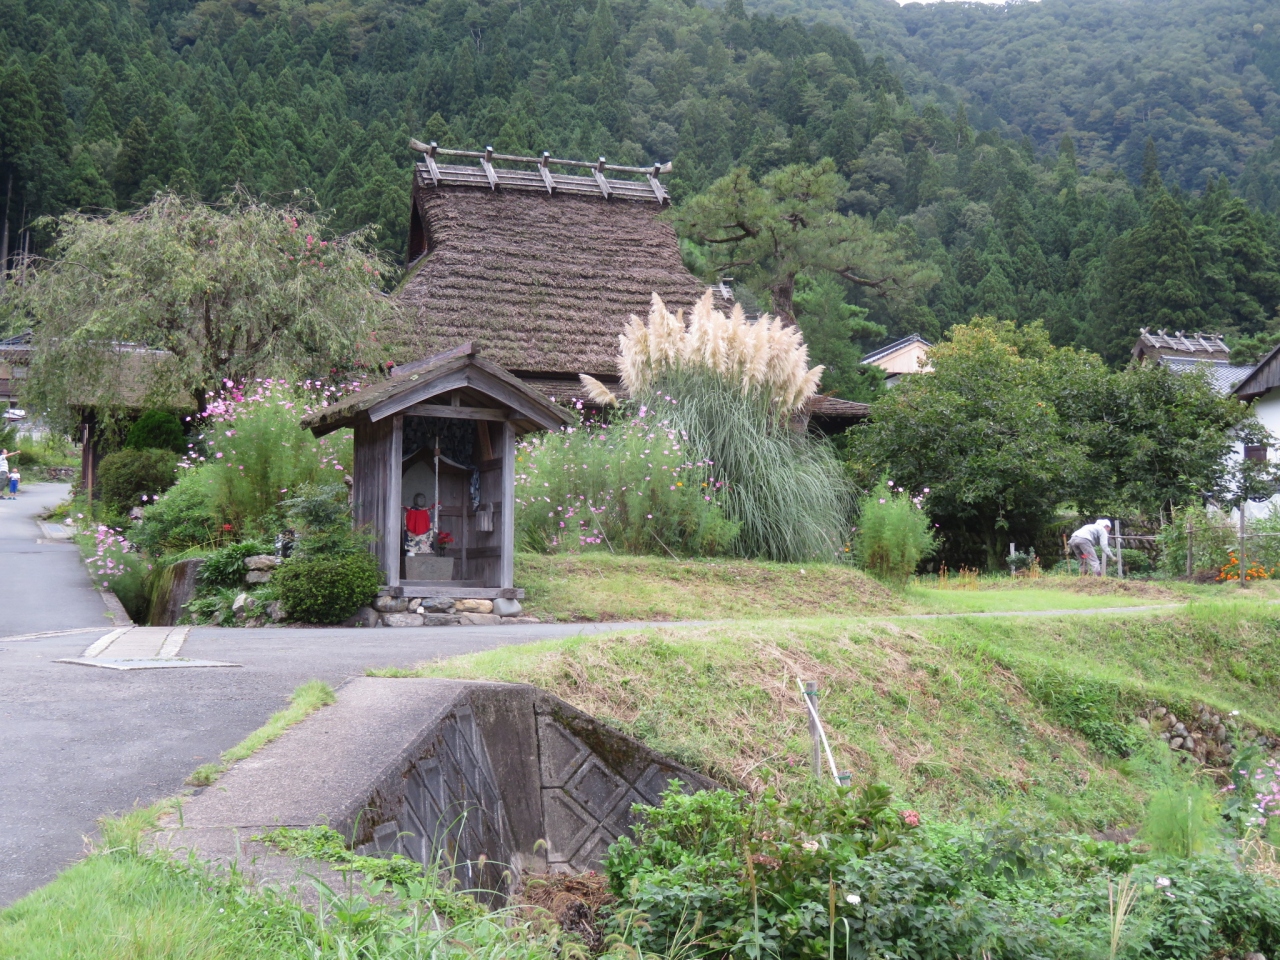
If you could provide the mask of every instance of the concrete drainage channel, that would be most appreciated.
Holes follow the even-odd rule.
[[[579,872],[599,868],[610,843],[631,829],[634,803],[656,804],[673,781],[689,791],[715,788],[719,785],[533,686],[424,679],[357,678],[343,685],[336,704],[320,710],[261,751],[230,769],[214,786],[185,801],[156,841],[161,847],[225,865],[231,862],[258,881],[292,882],[313,871],[251,838],[281,826],[327,825],[344,834],[359,853],[400,853],[424,865],[449,869],[464,889],[508,895],[524,872]]]

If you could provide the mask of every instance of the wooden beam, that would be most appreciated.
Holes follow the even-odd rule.
[[[473,355],[475,351],[472,342],[468,342],[419,360],[392,367],[390,371],[390,376],[395,377],[414,373],[440,364],[450,360]]]
[[[593,175],[605,199],[609,199],[610,195],[610,190],[603,173],[606,166],[604,157],[600,157],[597,165],[592,168]]]
[[[493,459],[493,452],[490,431],[487,422],[478,422],[476,426],[477,438],[477,443],[479,450],[479,460],[481,463]]]
[[[521,417],[529,419],[545,429],[557,429],[564,426],[564,422],[539,409],[533,399],[523,396],[520,392],[496,377],[477,367],[472,367],[467,371],[468,385],[507,405],[515,411],[518,417],[509,416],[508,421]]]
[[[656,198],[659,203],[666,203],[669,198],[668,194],[659,182],[655,174],[650,174],[647,178]]]
[[[510,599],[525,599],[525,590],[518,588],[485,587],[478,581],[403,581],[394,587],[384,587],[379,591],[380,595],[396,597],[412,597],[419,598],[446,597],[458,599],[495,599],[500,597]]]
[[[506,422],[502,426],[502,456],[503,460],[502,487],[500,580],[498,585],[503,588],[514,588],[515,492],[515,430],[513,424]]]
[[[490,185],[491,189],[496,191],[498,184],[496,173],[492,165],[491,161],[493,157],[493,148],[489,145],[485,150],[484,154],[481,159],[482,166]]]
[[[439,404],[420,403],[403,409],[403,415],[500,422],[510,419],[509,413],[502,409],[479,407],[447,406]]]
[[[436,396],[468,385],[467,373],[463,368],[435,378],[426,378],[416,387],[377,403],[367,412],[370,420],[375,422],[397,413],[415,404]]]
[[[398,415],[393,418],[386,478],[386,530],[384,546],[388,584],[394,586],[400,582],[400,560],[402,552],[401,532],[402,516],[401,512],[402,484],[403,417]]]
[[[548,165],[550,157],[549,153],[544,151],[541,161],[538,165],[538,169],[541,175],[543,182],[550,196],[555,194],[555,186],[548,169]]]

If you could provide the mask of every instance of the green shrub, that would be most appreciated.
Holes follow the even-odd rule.
[[[778,419],[765,396],[754,392],[744,396],[740,385],[705,371],[683,369],[666,372],[639,397],[648,404],[647,416],[659,420],[682,438],[686,437],[694,458],[709,465],[724,515],[739,527],[731,550],[739,555],[783,562],[845,559],[846,534],[852,505],[844,471],[829,443],[793,430],[788,422]]]
[[[919,505],[919,498],[914,498],[906,491],[892,489],[891,482],[882,480],[868,495],[860,499],[858,505],[858,525],[855,532],[854,547],[855,557],[861,566],[879,579],[903,584],[915,572],[920,561],[934,551],[937,540],[927,515]]]
[[[210,404],[203,432],[196,438],[207,451],[195,460],[210,485],[211,504],[221,520],[242,535],[245,530],[262,533],[278,525],[280,502],[296,496],[305,485],[322,486],[333,480],[341,481],[345,472],[351,469],[351,431],[343,430],[319,439],[297,425],[314,396],[296,391],[285,381],[267,380],[253,386],[253,392],[234,387]]]
[[[104,457],[99,467],[95,493],[107,507],[126,514],[132,507],[143,507],[156,496],[172,487],[176,479],[177,456],[171,451],[155,449],[138,450],[124,449]]]
[[[187,450],[187,442],[184,435],[181,423],[176,415],[169,411],[152,409],[147,411],[130,427],[124,444],[127,449],[159,449],[170,450],[179,454],[185,454]]]
[[[281,502],[286,522],[292,529],[295,536],[293,556],[300,558],[323,556],[339,556],[367,552],[369,537],[361,532],[353,530],[351,508],[344,484],[303,484],[297,497]]]
[[[372,603],[381,581],[381,574],[372,555],[364,552],[356,554],[291,559],[282,565],[273,576],[273,585],[277,588],[280,600],[289,618],[296,621],[323,624],[341,623],[362,606]]]
[[[1158,853],[1184,858],[1209,853],[1223,837],[1223,823],[1215,795],[1209,789],[1196,785],[1168,786],[1153,794],[1148,803],[1142,837]]]
[[[246,571],[244,562],[248,557],[272,553],[273,548],[261,542],[248,541],[233,544],[217,549],[208,555],[198,571],[196,579],[201,588],[215,588],[219,587],[232,588],[239,587],[243,582]]]
[[[198,470],[188,468],[168,491],[144,508],[143,522],[130,531],[129,539],[141,549],[153,555],[184,550],[194,547],[215,545],[225,539],[231,538],[231,530],[225,530],[213,506],[211,486],[207,477]]]
[[[1202,506],[1194,506],[1178,512],[1171,523],[1164,526],[1157,536],[1160,570],[1169,576],[1180,577],[1187,574],[1188,527],[1190,527],[1192,567],[1193,574],[1211,571],[1216,574],[1229,560],[1238,543],[1237,532],[1226,517],[1218,513],[1210,513]]]
[[[621,416],[605,424],[587,424],[558,433],[542,434],[523,442],[518,452],[517,501],[517,538],[523,547],[535,551],[609,549],[625,552],[711,556],[725,552],[734,542],[738,525],[727,521],[719,505],[722,498],[708,464],[699,461],[672,427],[652,416]]]

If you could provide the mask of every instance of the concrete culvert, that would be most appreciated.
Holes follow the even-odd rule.
[[[600,868],[610,843],[632,828],[634,803],[656,804],[674,780],[689,791],[719,788],[718,784],[531,685],[421,679],[358,678],[340,688],[337,704],[319,711],[184,803],[182,817],[159,840],[173,850],[195,850],[203,859],[225,863],[232,860],[257,879],[284,879],[297,865],[250,838],[280,827],[330,826],[350,839],[357,853],[399,853],[425,865],[451,871],[464,891],[490,891],[500,899],[512,892],[522,874],[579,873]]]

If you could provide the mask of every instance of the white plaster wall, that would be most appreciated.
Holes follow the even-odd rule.
[[[1254,401],[1249,409],[1269,434],[1267,456],[1269,461],[1274,462],[1280,459],[1280,390],[1273,389]],[[1247,518],[1257,518],[1266,516],[1280,508],[1280,494],[1264,502],[1247,504],[1246,513]],[[1233,467],[1243,459],[1243,443],[1237,442],[1233,447],[1230,460]],[[1233,508],[1231,515],[1233,522],[1238,522],[1238,512]]]

